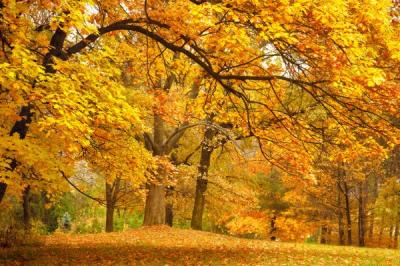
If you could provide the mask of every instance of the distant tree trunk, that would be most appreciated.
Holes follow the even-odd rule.
[[[358,245],[361,247],[365,246],[365,207],[364,188],[363,183],[362,181],[359,185],[359,197],[358,216]]]
[[[390,248],[392,246],[393,240],[393,230],[394,226],[392,224],[389,229],[389,242],[388,247]]]
[[[277,230],[276,225],[276,220],[277,218],[275,214],[271,219],[270,226],[270,240],[275,241],[276,239],[276,235],[275,235]]]
[[[398,247],[399,232],[400,220],[398,217],[397,219],[394,231],[393,247],[397,249]]]
[[[324,224],[321,228],[320,244],[327,244],[328,241],[327,240],[328,227],[325,225]]]
[[[346,218],[346,222],[347,239],[347,243],[348,245],[352,245],[352,231],[351,214],[351,210],[349,198],[349,190],[348,186],[346,182],[344,182],[344,188],[345,194],[344,192],[345,200]]]
[[[207,179],[211,158],[212,153],[214,149],[212,142],[212,140],[216,133],[216,129],[211,127],[207,127],[203,139],[200,159],[200,163],[198,169],[198,175],[196,183],[195,200],[192,214],[191,225],[192,228],[198,230],[202,230],[202,221],[205,203],[205,193],[207,189],[208,179]]]
[[[384,223],[384,216],[382,216],[381,220],[381,224],[379,234],[378,241],[380,244],[383,236],[384,226],[385,228]]]
[[[338,181],[338,233],[339,243],[340,245],[344,245],[345,243],[344,235],[343,220],[342,201],[342,192],[340,187],[340,183]]]
[[[372,210],[369,221],[370,222],[369,227],[368,237],[372,242],[374,230],[375,214],[374,210]],[[378,196],[378,179],[377,175],[374,175],[374,181],[372,193],[373,198],[374,202]]]
[[[173,186],[169,186],[167,187],[166,196],[167,203],[166,205],[165,216],[166,214],[165,220],[166,224],[172,227],[173,225],[173,204],[171,200],[168,199],[172,196],[174,188]]]
[[[24,227],[25,231],[30,231],[31,227],[31,215],[30,200],[31,196],[30,189],[31,191],[30,186],[28,186],[24,189],[23,194],[23,217]]]

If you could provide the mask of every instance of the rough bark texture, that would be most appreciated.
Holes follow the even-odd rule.
[[[160,184],[149,184],[149,188],[145,206],[144,220],[143,225],[158,225],[165,224],[165,189],[164,185]]]
[[[146,198],[144,218],[143,225],[149,226],[150,225],[156,225],[165,224],[165,213],[166,209],[165,194],[165,187],[162,183],[165,174],[164,168],[163,170],[161,165],[158,170],[158,179],[159,183],[154,182],[148,184],[148,192]],[[165,136],[164,121],[157,113],[154,117],[154,125],[153,132],[154,136],[152,146],[154,156],[161,156],[165,154],[165,149],[164,142]]]
[[[207,189],[208,179],[207,179],[211,158],[212,153],[214,149],[212,144],[212,140],[216,133],[217,133],[215,129],[211,127],[208,127],[205,132],[204,138],[202,144],[199,168],[198,169],[198,175],[196,183],[195,200],[192,214],[191,225],[192,228],[198,230],[202,230],[202,221],[205,203],[205,193]]]

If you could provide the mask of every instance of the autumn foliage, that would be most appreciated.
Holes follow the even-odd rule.
[[[75,233],[124,231],[142,225],[168,225],[216,232],[241,237],[328,244],[389,247],[397,248],[400,234],[400,188],[399,87],[400,59],[399,2],[387,0],[290,0],[267,1],[233,0],[179,0],[35,1],[1,0],[0,5],[0,181],[1,242],[11,245],[7,238],[17,239],[21,234],[33,235],[60,231],[62,216],[71,214],[71,232]]]

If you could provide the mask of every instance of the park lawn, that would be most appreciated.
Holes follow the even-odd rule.
[[[50,236],[44,237],[41,245],[6,249],[0,250],[0,265],[338,265],[400,265],[400,251],[396,250],[332,246],[328,245],[300,244],[243,239],[205,232],[181,229],[172,229],[168,227],[162,226],[160,227],[145,227],[121,233],[108,233],[77,235],[62,234],[58,233]]]

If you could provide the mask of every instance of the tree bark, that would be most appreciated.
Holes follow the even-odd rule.
[[[345,243],[344,234],[343,221],[342,202],[342,194],[340,186],[340,184],[338,181],[338,233],[339,243],[340,245],[344,245]]]
[[[113,201],[113,189],[112,185],[106,182],[106,226],[105,231],[108,232],[113,232],[113,227],[114,209],[114,205],[115,203]]]
[[[112,184],[106,182],[106,226],[105,231],[108,232],[113,232],[113,228],[114,214],[115,208],[117,201],[117,197],[120,191],[120,182],[121,180],[118,176],[113,182]]]
[[[152,225],[158,225],[165,224],[165,189],[164,185],[160,184],[156,184],[148,184],[149,188],[146,200],[145,208],[144,219],[143,225],[147,226]]]
[[[195,200],[192,215],[191,224],[191,228],[197,230],[202,230],[202,220],[204,211],[205,201],[205,193],[207,189],[208,180],[206,179],[200,178],[196,180],[196,185]]]
[[[171,199],[170,199],[173,194],[174,188],[173,186],[167,186],[166,197],[166,202],[167,200],[166,206],[165,215],[165,220],[166,224],[172,227],[173,225],[173,204]]]
[[[351,217],[351,213],[349,197],[349,190],[348,186],[346,182],[344,182],[344,186],[345,192],[344,194],[345,198],[346,219],[347,223],[346,225],[347,237],[347,243],[348,245],[352,245],[352,228]]]
[[[148,192],[146,197],[144,217],[143,225],[147,226],[154,225],[158,225],[165,224],[165,213],[166,209],[165,192],[166,194],[165,187],[162,183],[166,173],[161,164],[157,170],[157,180],[151,182],[147,184]],[[165,155],[165,149],[164,142],[165,136],[164,121],[159,115],[155,114],[154,117],[154,125],[153,132],[154,136],[153,147],[153,156],[161,156]]]
[[[30,201],[31,195],[30,190],[30,186],[28,186],[24,189],[23,194],[23,217],[24,227],[25,231],[30,231],[31,229],[31,214]]]
[[[207,178],[210,165],[211,157],[214,148],[212,144],[212,139],[217,134],[216,130],[212,127],[207,127],[203,139],[200,159],[200,163],[198,169],[198,176],[196,181],[196,185],[195,198],[194,205],[192,213],[191,225],[192,229],[202,230],[202,222],[204,210],[205,202],[205,193],[207,189],[208,180]]]
[[[364,187],[363,183],[365,182],[361,182],[359,185],[359,197],[358,216],[358,245],[361,247],[365,246],[365,206]]]
[[[166,224],[170,226],[171,228],[173,225],[173,207],[172,203],[168,203],[167,205],[166,203],[166,215],[165,220]]]

